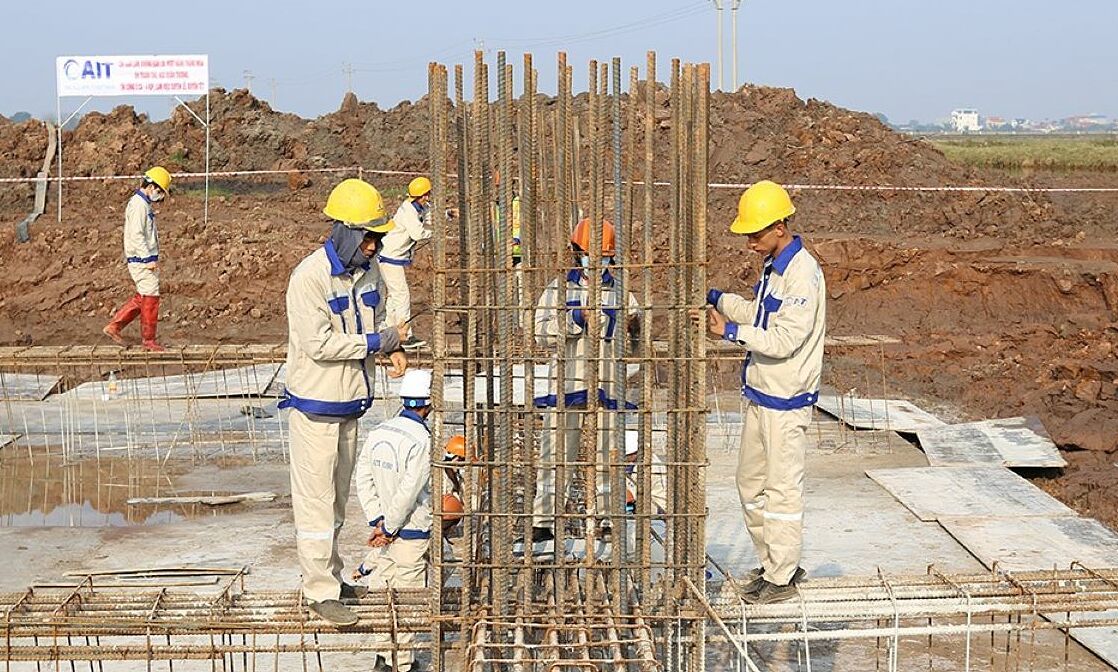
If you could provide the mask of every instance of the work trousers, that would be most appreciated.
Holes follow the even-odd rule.
[[[801,560],[803,532],[803,491],[807,440],[806,433],[811,417],[811,407],[792,410],[774,410],[750,403],[746,409],[740,445],[736,481],[747,527],[763,568],[766,580],[778,585],[785,585],[790,582]]]
[[[366,567],[372,566],[373,572],[369,578],[369,587],[371,591],[390,589],[421,588],[426,587],[427,556],[430,539],[403,539],[399,538],[386,546],[372,549],[366,559]],[[394,669],[402,672],[410,669],[414,660],[414,650],[407,648],[396,650]],[[394,643],[398,645],[410,644],[414,638],[414,634],[409,632],[397,632]],[[375,643],[386,643],[394,641],[389,633],[377,633],[372,636]],[[393,667],[393,652],[386,651],[375,654]]]
[[[339,535],[345,520],[346,506],[356,459],[358,422],[355,418],[338,422],[313,421],[300,411],[293,409],[289,413],[291,494],[296,532],[296,543],[304,596],[311,602],[339,599],[344,564],[338,549]]]

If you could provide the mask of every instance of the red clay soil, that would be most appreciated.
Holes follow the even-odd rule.
[[[1118,215],[1118,198],[1104,195],[1047,197],[981,193],[951,194],[801,192],[797,195],[797,224],[823,263],[830,293],[828,325],[832,334],[887,334],[903,339],[899,346],[836,349],[829,356],[825,383],[880,394],[883,374],[888,394],[914,399],[956,419],[1037,415],[1064,450],[1068,469],[1036,480],[1069,505],[1118,529]],[[319,244],[327,228],[319,211],[333,178],[307,173],[289,182],[286,178],[216,183],[209,224],[203,224],[198,192],[183,189],[160,209],[163,300],[160,336],[170,343],[281,342],[286,336],[283,295],[288,273],[300,258]],[[717,94],[712,104],[712,176],[721,181],[751,180],[761,176],[798,182],[917,185],[1066,183],[1062,176],[982,173],[952,163],[927,144],[892,133],[871,117],[815,101],[802,102],[786,89],[746,88],[742,94]],[[51,203],[28,244],[16,244],[12,225],[0,228],[0,345],[100,343],[100,328],[132,289],[120,259],[122,209],[133,184],[94,181],[67,189],[66,223],[55,223]],[[319,167],[353,165],[422,170],[426,164],[425,100],[385,110],[350,98],[339,111],[311,121],[273,111],[241,90],[214,96],[214,169]],[[156,161],[184,171],[201,169],[201,133],[180,111],[168,122],[152,123],[125,107],[106,115],[89,114],[67,138],[67,173],[89,175],[132,173]],[[758,264],[720,224],[731,218],[736,192],[728,190],[712,194],[709,259],[745,259],[741,267],[711,266],[711,285],[742,291],[751,284]],[[35,175],[47,146],[45,132],[39,122],[0,122],[0,177]],[[0,184],[0,212],[8,223],[18,222],[31,207],[31,188]],[[422,253],[411,274],[415,304],[427,304],[431,255]],[[1075,176],[1093,186],[1114,186],[1113,176]],[[664,138],[669,114],[661,91],[657,115]],[[397,191],[406,179],[379,181]]]

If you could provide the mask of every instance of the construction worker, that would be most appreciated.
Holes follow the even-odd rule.
[[[639,440],[638,430],[626,430],[625,437],[625,458],[629,466],[626,467],[626,508],[629,513],[636,513],[636,495],[641,477],[637,472],[638,461],[640,457]],[[667,467],[656,454],[652,453],[650,459],[651,502],[653,506],[652,514],[664,514],[667,510]]]
[[[447,478],[444,488],[443,503],[443,530],[447,531],[460,520],[464,508],[461,498],[461,477],[457,468],[448,466],[443,468]],[[465,459],[465,438],[461,435],[454,435],[449,440],[444,451],[443,462],[462,463]],[[371,549],[364,560],[357,568],[351,577],[356,581],[368,576],[374,571],[378,549]]]
[[[356,472],[357,493],[371,530],[368,544],[373,549],[371,589],[423,588],[426,584],[427,557],[432,521],[430,479],[431,473],[430,432],[425,422],[431,410],[430,402],[432,374],[425,370],[411,370],[404,375],[400,390],[403,407],[398,415],[381,423],[370,432],[362,448]],[[375,654],[397,671],[411,670],[414,652],[406,648]],[[410,633],[397,633],[393,644],[408,645],[415,636]],[[388,633],[373,634],[374,642],[392,642]]]
[[[549,394],[534,399],[535,406],[544,410],[544,425],[540,443],[540,461],[546,465],[539,468],[533,508],[533,545],[545,544],[554,538],[555,482],[555,467],[545,464],[560,459],[555,450],[559,431],[565,434],[565,461],[574,461],[578,451],[582,415],[576,412],[564,413],[561,429],[553,409],[557,406],[559,394],[564,394],[567,409],[586,408],[590,394],[595,394],[603,411],[615,411],[636,408],[619,396],[615,370],[617,350],[614,339],[640,332],[639,305],[631,293],[623,299],[609,270],[616,253],[616,233],[612,223],[603,220],[601,233],[600,340],[597,344],[590,343],[587,334],[587,310],[592,303],[588,295],[590,219],[582,219],[571,236],[573,267],[567,274],[552,281],[540,296],[535,313],[535,335],[538,343],[555,350],[556,354],[550,365]],[[598,510],[605,514],[609,480],[604,466],[599,474]],[[594,391],[588,390],[586,378],[591,358],[599,358],[598,377],[600,386]],[[599,425],[601,432],[598,442],[602,464],[608,463],[606,432],[609,423],[600,415]],[[561,347],[565,357],[565,379],[558,381],[557,356]]]
[[[429,178],[423,176],[412,179],[408,186],[408,197],[398,208],[393,219],[395,226],[385,237],[383,249],[378,253],[377,261],[388,292],[387,305],[389,323],[410,322],[412,316],[410,292],[405,272],[406,267],[411,265],[416,243],[431,238],[432,232],[429,226],[429,208],[432,186]],[[405,349],[415,349],[427,343],[411,335],[403,345]]]
[[[140,188],[133,193],[126,207],[123,234],[124,254],[128,270],[136,287],[136,294],[115,313],[109,324],[102,329],[103,333],[120,345],[127,344],[120,332],[138,316],[140,317],[142,346],[147,350],[161,352],[165,350],[156,340],[160,296],[159,279],[159,244],[153,204],[164,200],[168,194],[171,182],[171,174],[162,166],[155,166],[144,173]]]
[[[760,604],[784,600],[796,595],[795,583],[805,575],[801,567],[804,472],[807,441],[806,432],[819,391],[825,332],[825,280],[817,260],[806,250],[800,237],[791,233],[789,220],[796,211],[786,190],[771,181],[761,181],[747,189],[740,197],[737,216],[729,230],[748,237],[748,248],[764,256],[763,269],[752,300],[715,289],[707,292],[709,332],[746,350],[741,379],[746,405],[736,478],[746,525],[761,562],[746,590],[745,600]]]
[[[511,216],[508,220],[502,217],[499,199],[501,178],[500,171],[495,171],[494,175],[495,197],[492,214],[494,225],[504,225],[511,239],[511,264],[514,270],[512,278],[514,285],[515,305],[520,306],[522,302],[524,282],[522,266],[523,257],[522,255],[520,197],[514,192],[511,207]],[[514,315],[519,327],[520,311],[515,311]]]
[[[343,523],[357,448],[358,419],[371,407],[374,397],[373,353],[387,353],[391,364],[389,377],[402,377],[408,362],[399,345],[408,335],[408,325],[386,326],[385,287],[372,260],[393,223],[387,218],[379,191],[360,179],[346,179],[333,189],[322,212],[334,222],[327,243],[303,259],[290,276],[286,298],[289,333],[285,389],[280,408],[289,408],[291,489],[303,590],[313,612],[334,625],[353,625],[358,616],[338,600],[359,597],[360,590],[341,581],[342,564],[337,545]]]

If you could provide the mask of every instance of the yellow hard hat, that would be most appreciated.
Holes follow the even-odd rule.
[[[423,176],[415,178],[409,182],[407,191],[409,196],[413,198],[417,198],[429,193],[432,189],[432,184],[429,178]]]
[[[758,232],[773,224],[789,217],[795,213],[795,208],[786,190],[775,182],[764,180],[751,185],[740,197],[737,216],[730,228],[730,232],[738,234],[750,234]]]
[[[163,166],[156,166],[151,168],[144,173],[145,178],[158,186],[165,192],[169,191],[172,178],[170,173]]]
[[[351,178],[343,181],[331,191],[323,212],[328,217],[352,227],[379,233],[387,232],[394,227],[394,223],[387,217],[382,198],[377,189],[361,179]]]

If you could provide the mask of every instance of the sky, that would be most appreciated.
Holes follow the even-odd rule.
[[[336,109],[347,88],[344,64],[353,64],[352,85],[359,98],[387,107],[425,94],[427,62],[471,63],[473,49],[483,48],[492,60],[504,48],[518,69],[523,51],[533,52],[542,90],[555,91],[555,51],[565,49],[574,68],[576,88],[585,88],[587,61],[621,56],[624,66],[644,64],[646,50],[656,50],[662,79],[672,57],[710,63],[717,84],[716,14],[712,0],[564,0],[560,2],[487,2],[340,0],[314,2],[289,0],[194,0],[190,3],[56,0],[49,2],[10,2],[3,8],[6,61],[0,69],[0,114],[27,111],[38,117],[55,117],[54,61],[57,56],[127,54],[209,54],[211,83],[228,89],[245,87],[245,70],[252,72],[252,92],[280,109],[310,118]],[[1118,58],[1114,46],[1118,1],[1102,0],[743,0],[738,15],[738,81],[794,88],[801,97],[823,99],[848,108],[887,115],[892,122],[945,119],[955,107],[975,107],[984,115],[1041,119],[1089,113],[1118,117]],[[126,102],[157,119],[167,117],[174,103],[169,98],[96,98],[87,109],[105,110]],[[731,88],[730,7],[736,0],[719,0],[724,6],[724,88]],[[63,118],[79,106],[81,99],[63,98]]]

